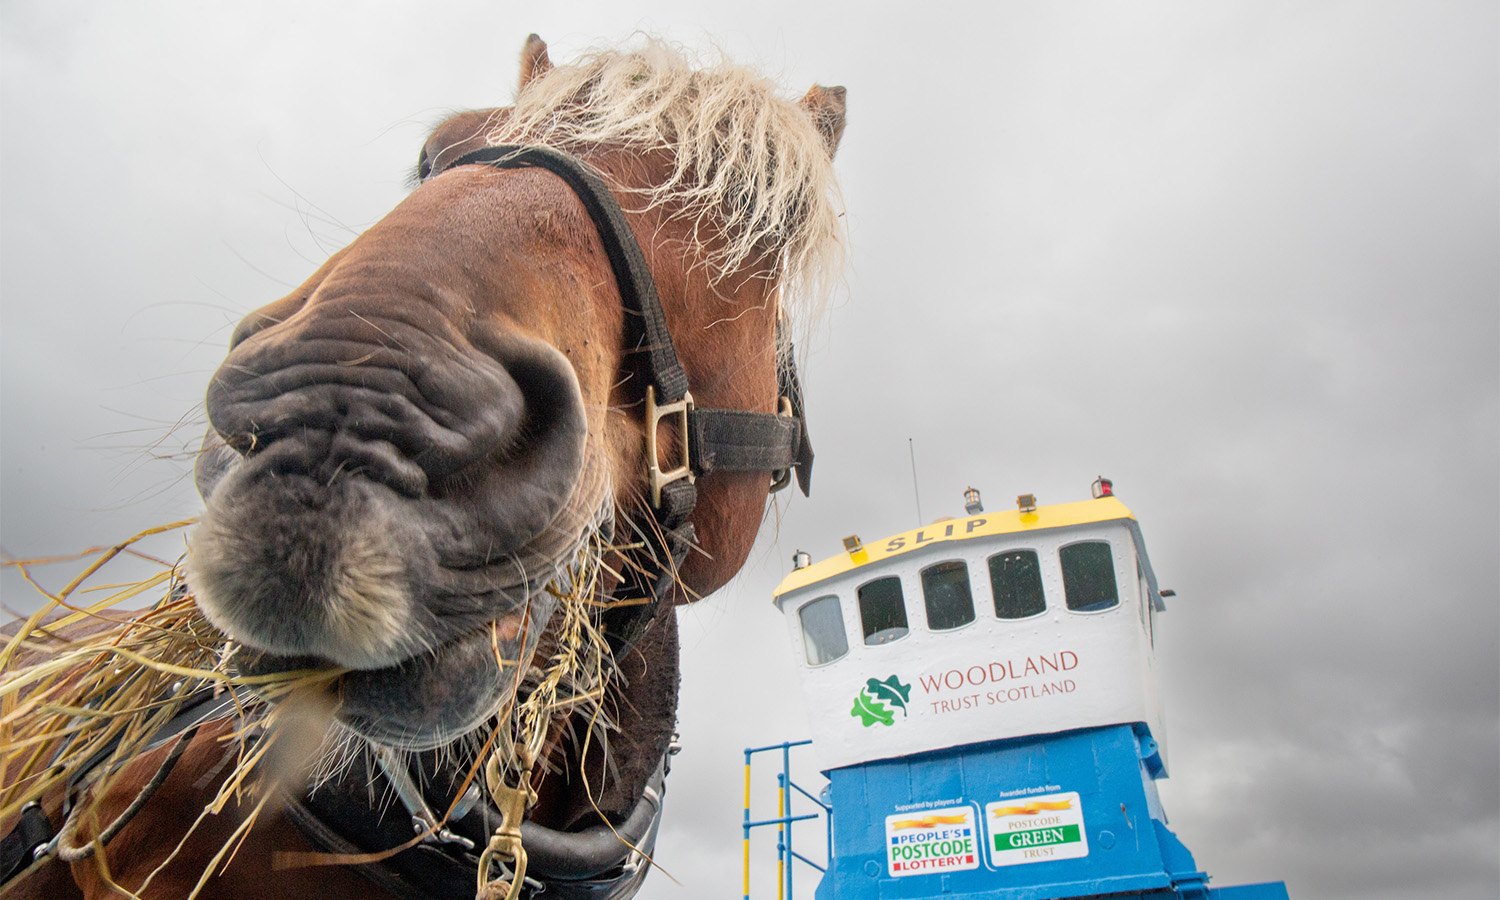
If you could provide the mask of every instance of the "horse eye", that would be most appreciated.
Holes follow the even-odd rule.
[[[425,181],[432,174],[432,162],[424,147],[419,156],[419,162],[417,168],[417,179],[419,183]]]

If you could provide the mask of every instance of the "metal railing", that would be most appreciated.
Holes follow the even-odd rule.
[[[831,807],[790,779],[790,749],[808,744],[812,742],[805,740],[745,749],[745,792],[743,830],[743,900],[750,899],[750,840],[752,828],[777,825],[777,900],[793,900],[793,861],[798,860],[822,873],[826,868],[793,849],[792,827],[795,822],[813,820],[823,816],[829,820],[826,830],[826,860],[831,858]],[[751,778],[752,758],[755,754],[780,750],[782,771],[777,775],[778,793],[776,818],[751,821]],[[817,806],[822,811],[794,816],[791,810],[791,790],[799,793]]]

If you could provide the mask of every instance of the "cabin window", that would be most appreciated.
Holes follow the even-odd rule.
[[[903,594],[899,577],[891,576],[873,580],[858,589],[858,602],[865,645],[876,645],[890,642],[905,636],[908,632],[908,625]]]
[[[1062,547],[1059,551],[1067,608],[1074,611],[1089,612],[1105,610],[1118,605],[1119,601],[1110,544],[1106,541],[1087,541]]]
[[[924,568],[921,575],[928,627],[935,631],[954,629],[970,623],[975,619],[975,614],[967,565],[961,561],[946,561]]]
[[[802,606],[799,611],[806,659],[809,665],[816,666],[837,660],[848,652],[847,638],[838,597],[830,595],[818,598]]]
[[[1029,617],[1045,611],[1046,603],[1037,551],[1032,550],[1018,550],[993,555],[988,562],[996,618],[1017,619]]]

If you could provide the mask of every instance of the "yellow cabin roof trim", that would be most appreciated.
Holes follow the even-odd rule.
[[[845,552],[790,573],[774,591],[773,598],[778,600],[782,595],[870,564],[939,543],[1135,518],[1130,510],[1114,496],[1097,499],[1038,507],[1033,511],[1007,510],[941,521],[866,544],[854,553]]]

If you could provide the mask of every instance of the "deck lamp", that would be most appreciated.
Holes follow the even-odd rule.
[[[1091,484],[1092,495],[1094,499],[1098,499],[1113,496],[1112,480],[1101,475]]]
[[[792,564],[793,570],[798,570],[808,567],[811,563],[809,554],[802,550],[798,549],[794,554],[792,558]]]
[[[851,535],[844,538],[842,542],[846,551],[852,555],[863,549],[862,544],[858,535]]]
[[[1035,511],[1037,505],[1035,495],[1029,493],[1017,496],[1017,506],[1022,513],[1030,513]]]
[[[971,516],[981,514],[983,510],[979,491],[971,486],[964,492],[965,508],[966,513]]]

